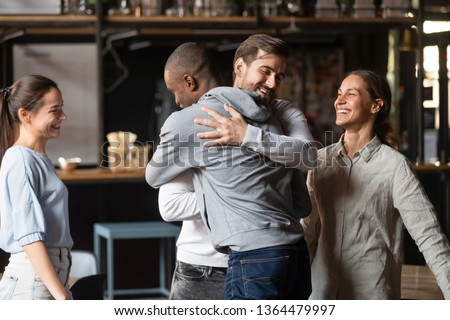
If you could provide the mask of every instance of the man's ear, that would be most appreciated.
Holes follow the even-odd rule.
[[[241,77],[244,71],[245,66],[245,62],[244,62],[243,58],[239,58],[235,61],[234,66],[234,71],[236,75],[237,76]]]
[[[184,83],[188,90],[193,91],[197,89],[198,85],[198,84],[195,78],[192,76],[188,74],[185,74],[183,77],[183,79]]]

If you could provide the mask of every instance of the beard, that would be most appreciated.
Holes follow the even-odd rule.
[[[274,90],[265,86],[261,84],[248,83],[244,83],[244,84],[241,88],[248,91],[257,93],[261,96],[261,100],[265,103],[269,103],[274,99],[276,98],[276,94]]]

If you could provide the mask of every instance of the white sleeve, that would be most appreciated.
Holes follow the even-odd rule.
[[[258,127],[253,126],[249,124],[242,145],[270,158],[272,161],[284,164],[289,167],[300,169],[304,171],[314,168],[317,164],[317,147],[308,126],[307,120],[302,111],[289,102],[278,100],[272,107],[275,115],[282,127],[284,135],[280,135],[265,131]]]
[[[197,205],[197,197],[194,191],[192,179],[192,172],[190,170],[181,174],[169,182],[162,185],[159,190],[159,197],[158,201],[160,214],[165,221],[174,221],[193,220],[201,218],[200,212]]]

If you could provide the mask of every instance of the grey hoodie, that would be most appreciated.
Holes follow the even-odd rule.
[[[271,115],[270,109],[259,103],[259,95],[230,87],[219,87],[208,91],[195,105],[174,113],[167,119],[161,130],[160,143],[146,169],[146,180],[152,187],[157,188],[187,170],[193,169],[195,191],[197,195],[199,208],[203,219],[211,233],[213,245],[220,251],[225,252],[230,248],[236,251],[245,251],[285,244],[295,243],[304,235],[298,217],[292,208],[291,177],[293,171],[247,148],[228,146],[209,148],[202,148],[203,141],[196,136],[198,132],[204,132],[205,127],[194,124],[194,118],[206,116],[201,110],[201,106],[207,106],[220,113],[229,116],[223,107],[224,103],[231,105],[246,118],[248,123],[277,134],[282,134],[279,123]]]

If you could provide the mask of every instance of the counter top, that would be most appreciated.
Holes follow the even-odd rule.
[[[137,169],[122,171],[112,171],[107,168],[95,168],[91,169],[77,169],[73,171],[67,171],[57,170],[59,176],[63,182],[68,183],[86,183],[105,182],[109,183],[116,182],[145,182],[145,169]]]
[[[437,165],[433,164],[419,164],[413,165],[413,169],[418,172],[450,172],[450,163],[446,164],[441,164]]]
[[[125,181],[134,182],[145,181],[145,168],[121,171],[112,171],[107,168],[102,168],[87,169],[77,169],[73,171],[66,171],[58,170],[59,177],[65,182],[70,183],[103,182],[127,182]],[[419,172],[450,172],[450,165],[448,164],[441,165],[425,164],[414,165],[412,170]]]
[[[63,181],[74,181],[97,180],[113,180],[136,179],[145,179],[145,168],[139,169],[133,169],[121,171],[112,171],[107,168],[100,168],[86,169],[78,169],[69,172],[58,170],[58,174]],[[422,164],[418,165],[413,165],[413,170],[422,172],[423,171],[441,171],[450,172],[450,164],[437,165],[429,164]]]

